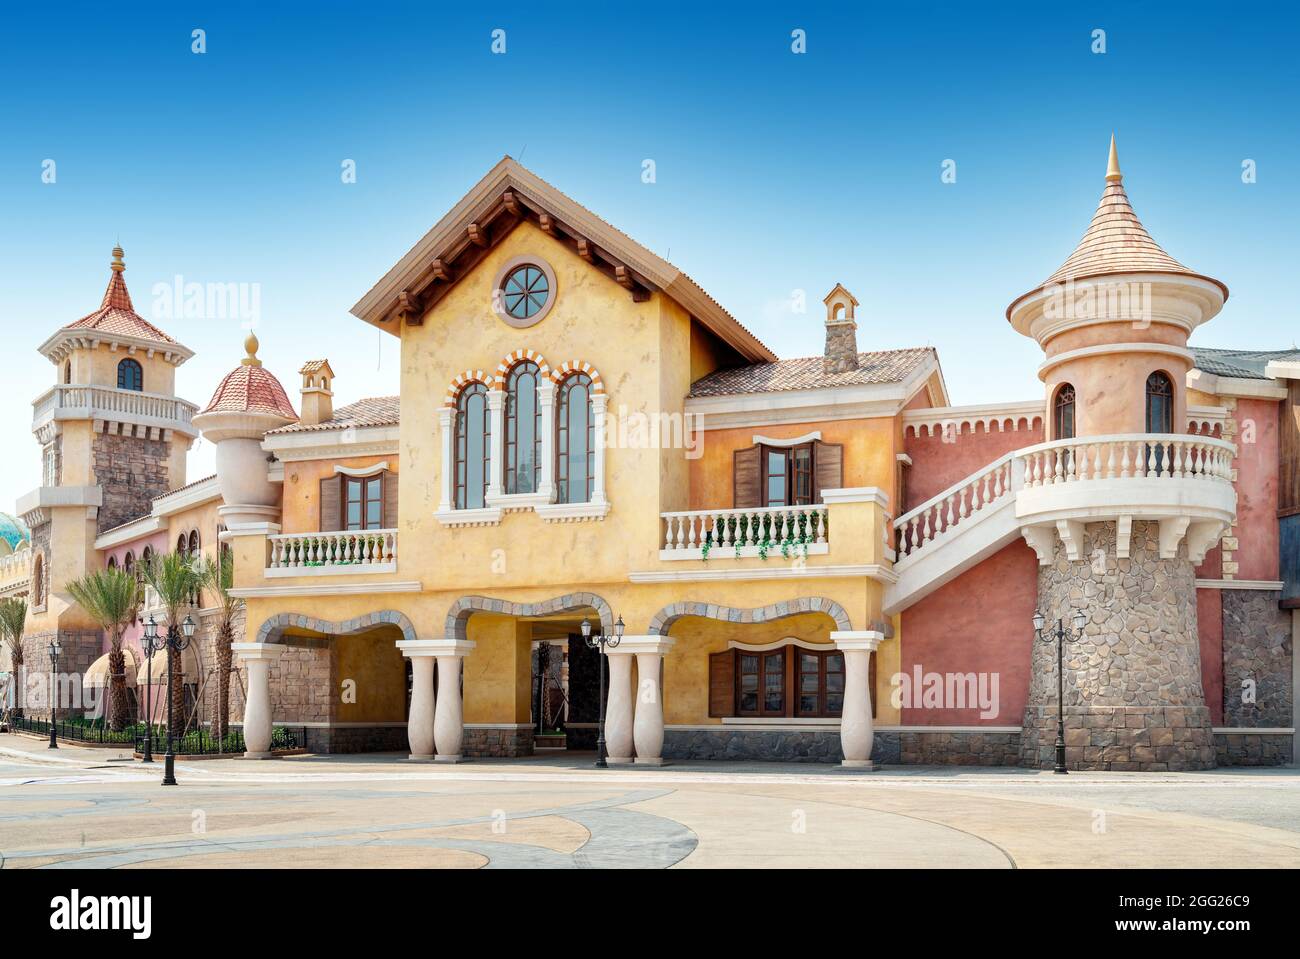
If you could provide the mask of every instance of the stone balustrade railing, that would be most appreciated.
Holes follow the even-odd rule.
[[[33,422],[37,426],[51,418],[60,410],[75,410],[80,414],[101,418],[125,417],[134,420],[153,421],[188,426],[198,409],[193,403],[172,396],[86,385],[57,385],[34,402]]]
[[[900,559],[913,553],[938,536],[958,526],[965,520],[991,504],[1004,498],[1012,492],[1012,471],[1014,454],[1007,454],[970,476],[965,478],[894,521],[897,554]]]
[[[396,567],[398,532],[395,528],[381,530],[318,532],[272,535],[268,537],[268,573],[275,571],[282,575],[310,575],[315,573],[375,571],[385,567]]]
[[[663,532],[662,558],[697,558],[701,552],[739,550],[751,547],[761,550],[769,548],[785,549],[828,544],[828,508],[823,504],[816,505],[741,509],[711,509],[661,513]]]

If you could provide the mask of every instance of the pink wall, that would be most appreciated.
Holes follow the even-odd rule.
[[[1031,649],[1034,638],[1031,620],[1037,603],[1038,564],[1034,552],[1019,539],[906,610],[901,616],[901,671],[910,677],[918,664],[925,672],[998,674],[998,715],[981,720],[978,709],[926,708],[902,708],[902,725],[1021,725],[1029,688]]]
[[[1278,580],[1279,574],[1278,473],[1279,443],[1278,402],[1266,400],[1239,399],[1235,416],[1238,424],[1237,447],[1238,538],[1240,547],[1233,558],[1240,564],[1235,578],[1246,580]]]
[[[1223,718],[1222,593],[1221,589],[1197,589],[1197,616],[1202,678],[1206,701],[1210,711],[1212,724],[1222,726]]]
[[[907,512],[1010,451],[1043,442],[1042,418],[1036,418],[1034,427],[1029,427],[1022,417],[1019,429],[1002,432],[995,424],[987,434],[982,426],[975,427],[975,432],[968,426],[946,437],[941,427],[928,436],[928,429],[917,435],[917,428],[909,426],[905,429],[904,450],[912,459],[912,465],[904,469],[904,507],[898,515]]]
[[[102,555],[102,561],[106,567],[110,557],[115,558],[119,568],[123,568],[126,554],[131,551],[137,563],[147,546],[155,553],[164,553],[169,550],[168,533],[160,532],[133,540],[106,551]],[[125,631],[123,638],[124,646],[129,646],[135,650],[138,662],[143,662],[140,640],[143,630],[142,623],[138,622]],[[102,640],[102,651],[107,653],[112,642],[106,632]]]

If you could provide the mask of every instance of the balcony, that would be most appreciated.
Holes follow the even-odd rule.
[[[268,555],[264,576],[271,578],[394,573],[397,568],[398,531],[394,529],[364,531],[319,532],[271,535],[267,537]]]
[[[192,418],[198,408],[193,404],[172,396],[86,385],[57,385],[33,402],[33,432],[39,434],[43,428],[58,420],[93,420],[159,431],[172,431],[196,438],[199,432],[192,424]]]
[[[661,514],[664,536],[660,557],[664,560],[697,560],[709,558],[765,558],[774,550],[785,558],[827,553],[829,548],[828,509],[825,505],[777,507],[669,512]]]
[[[1133,520],[1159,521],[1161,556],[1171,559],[1186,538],[1189,560],[1198,564],[1236,514],[1236,495],[1232,483],[1233,444],[1210,437],[1177,434],[1140,434],[1082,437],[1039,444],[1007,454],[905,514],[894,523],[899,580],[887,594],[886,612],[895,612],[913,603],[1022,535],[1044,564],[1050,562],[1056,534],[1060,536],[1070,560],[1079,560],[1086,523],[1112,521],[1118,523],[1120,556],[1127,555],[1128,531]]]

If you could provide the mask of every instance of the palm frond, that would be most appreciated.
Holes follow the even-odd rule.
[[[233,555],[227,550],[219,549],[215,559],[205,556],[198,570],[202,588],[212,594],[216,599],[221,618],[225,622],[229,622],[237,611],[243,604],[243,600],[230,595],[234,577],[234,564]]]
[[[28,607],[26,601],[19,597],[10,597],[0,600],[0,637],[8,641],[14,648],[19,647],[24,633]]]
[[[93,571],[68,583],[67,591],[78,605],[105,630],[114,630],[130,624],[138,615],[140,597],[136,580],[132,574],[116,568]]]
[[[168,613],[169,621],[175,621],[181,608],[187,605],[201,586],[200,576],[195,564],[189,557],[177,551],[163,554],[155,554],[143,570],[144,579],[157,594],[160,602]]]

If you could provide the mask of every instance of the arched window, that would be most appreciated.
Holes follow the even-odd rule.
[[[177,553],[184,557],[188,554],[188,550],[189,540],[187,534],[182,533],[178,538],[176,549]]]
[[[1056,393],[1053,408],[1053,439],[1057,440],[1075,438],[1075,422],[1076,396],[1074,387],[1069,382],[1059,386]]]
[[[541,461],[540,409],[537,392],[540,370],[536,363],[525,361],[514,366],[507,379],[505,402],[505,494],[536,492],[540,476]]]
[[[34,560],[31,586],[32,606],[37,609],[44,606],[45,573],[43,555],[37,555]]]
[[[1155,371],[1147,378],[1145,394],[1146,406],[1146,433],[1167,434],[1173,432],[1173,414],[1174,398],[1172,382],[1163,371]]]
[[[200,553],[201,544],[199,534],[197,530],[193,530],[189,535],[188,544],[188,553],[193,557],[197,557]]]
[[[72,380],[72,372],[71,361],[69,360],[65,362],[64,371],[64,384],[71,384]]]
[[[134,572],[134,567],[135,563],[133,553],[129,550],[125,555],[123,561],[123,568],[126,573],[130,574]]]
[[[143,378],[142,367],[135,359],[124,359],[118,364],[117,377],[117,385],[120,390],[143,391]]]
[[[111,571],[117,569],[117,562],[116,557],[110,556],[107,563],[107,569]]]
[[[490,422],[487,409],[487,388],[481,383],[476,382],[466,385],[457,398],[455,421],[454,479],[455,483],[455,509],[476,509],[485,507],[485,498],[491,466],[490,459]]]
[[[560,385],[557,408],[557,502],[562,503],[585,503],[591,501],[594,479],[594,416],[590,398],[592,381],[586,374],[578,373],[566,378]]]

